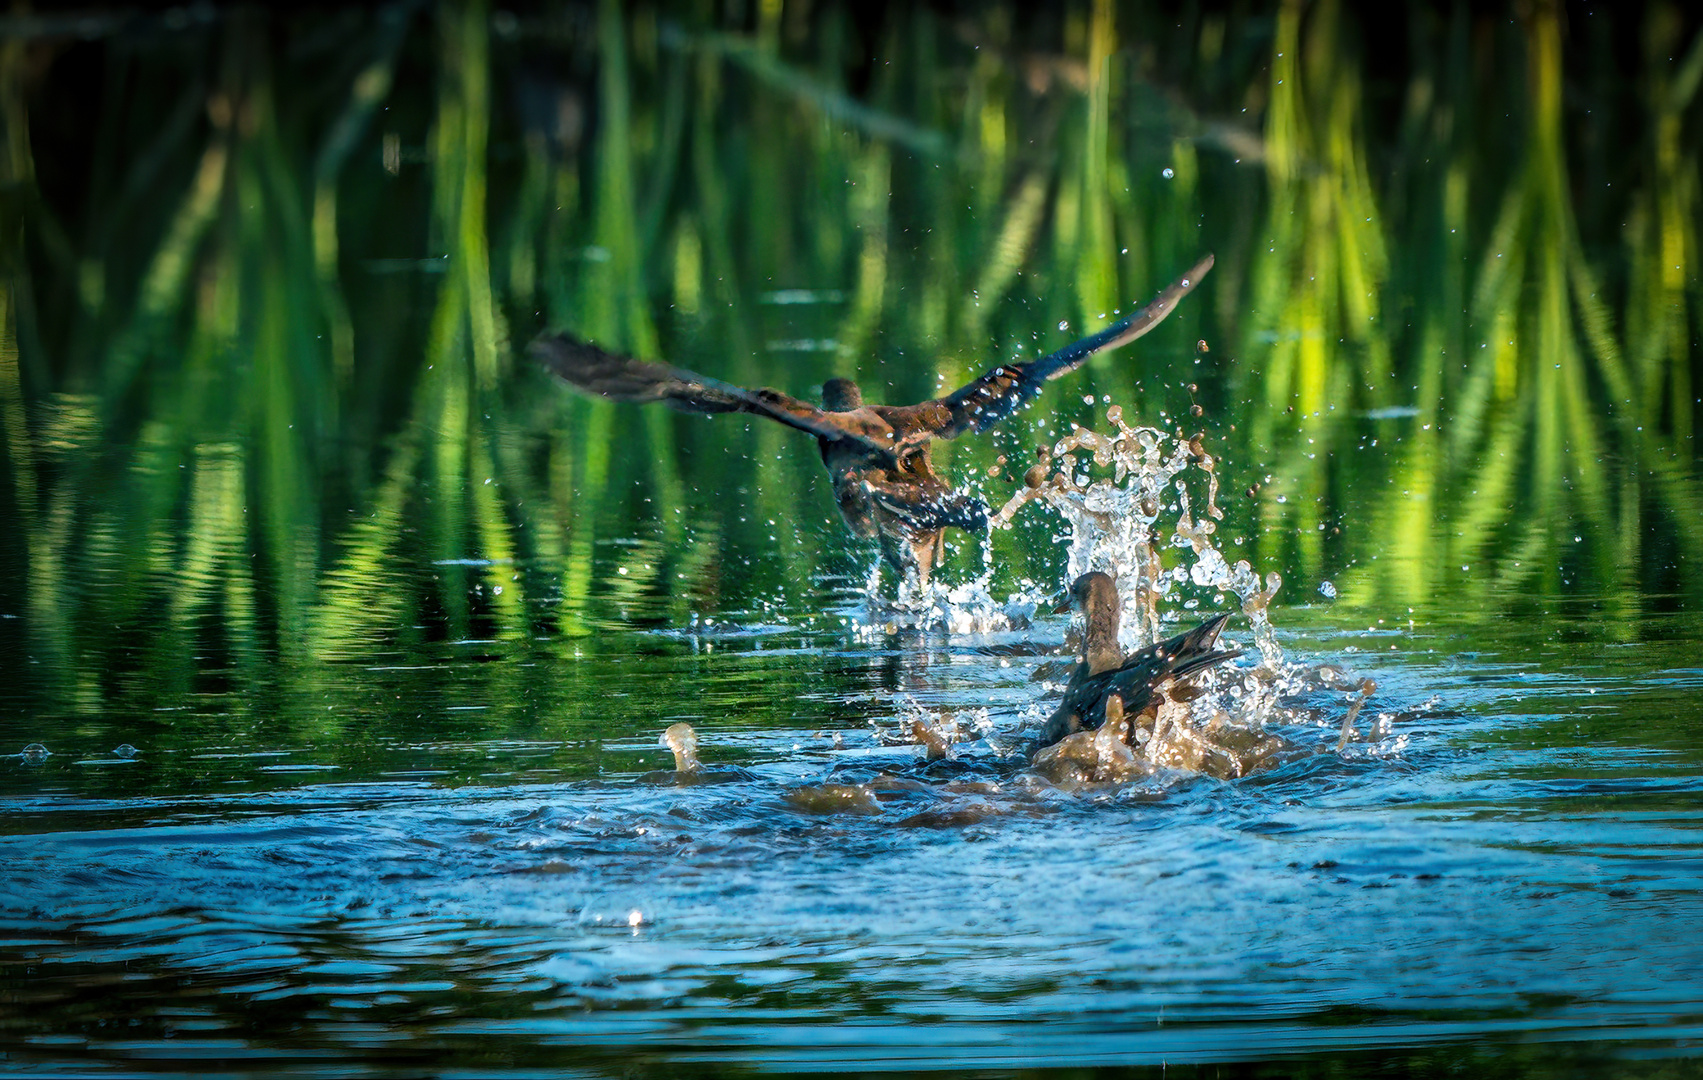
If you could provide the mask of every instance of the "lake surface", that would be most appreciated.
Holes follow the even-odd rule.
[[[1290,610],[1285,651],[1378,680],[1367,714],[1391,713],[1390,734],[1234,781],[1173,774],[1077,794],[1056,790],[974,740],[944,763],[876,737],[902,714],[987,712],[997,733],[1012,731],[1041,695],[1014,640],[1063,647],[1064,618],[1022,634],[856,639],[844,632],[734,621],[702,633],[626,631],[583,644],[455,642],[394,665],[331,665],[326,697],[373,699],[342,739],[276,741],[262,729],[202,737],[214,698],[172,715],[76,726],[6,719],[0,740],[49,744],[40,764],[0,758],[4,1040],[15,1073],[130,1075],[210,1067],[240,1075],[400,1074],[493,1075],[532,1068],[742,1064],[782,1070],[953,1069],[1295,1060],[1296,1069],[1335,1051],[1446,1049],[1437,1062],[1485,1061],[1512,1072],[1608,1053],[1634,1073],[1651,1057],[1690,1056],[1703,1030],[1703,764],[1698,621],[1652,615],[1631,641],[1604,641],[1590,615],[1369,629],[1324,610]],[[723,783],[677,785],[657,732],[682,718],[698,727],[705,762],[750,770]],[[874,802],[833,813],[797,794],[823,784],[862,784]],[[481,737],[456,720],[507,709],[508,737]],[[493,701],[492,686],[532,678],[555,690]],[[1290,734],[1334,746],[1336,730],[1298,726]]]
[[[449,0],[294,15],[218,5],[0,17],[0,928],[0,1073],[47,1076],[479,1076],[883,1072],[1492,1077],[1703,1076],[1703,478],[1697,469],[1703,309],[1703,21],[1686,6],[1223,4],[514,4]],[[905,608],[839,519],[816,445],[760,418],[687,416],[578,396],[526,358],[545,331],[811,400],[828,377],[858,377],[872,402],[915,403],[1106,328],[1211,252],[1214,268],[1151,335],[1082,366],[991,432],[936,445],[940,473],[998,509],[1047,446],[1120,417],[1199,450],[1152,492],[1150,536],[1078,566],[1082,524],[1034,504],[984,541],[953,535],[927,613]],[[1223,610],[1242,655],[1199,702],[1238,702],[1285,749],[1231,779],[1165,768],[1114,783],[1051,784],[1027,763],[1070,632],[1051,602],[1087,566],[1172,575],[1156,614],[1169,634]],[[1259,576],[1233,588],[1195,576],[1198,540]],[[708,772],[683,779],[659,736],[690,723]],[[928,761],[915,726],[956,739],[947,759]]]

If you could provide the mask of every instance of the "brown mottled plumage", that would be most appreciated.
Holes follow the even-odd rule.
[[[1117,639],[1122,606],[1112,577],[1097,570],[1080,576],[1069,591],[1072,603],[1083,611],[1086,623],[1080,660],[1057,709],[1042,730],[1041,745],[1050,745],[1075,732],[1098,729],[1106,720],[1108,704],[1114,702],[1132,724],[1171,682],[1241,655],[1238,650],[1217,650],[1216,640],[1230,616],[1222,614],[1187,632],[1124,657]]]
[[[924,584],[940,552],[945,526],[977,531],[987,527],[987,507],[977,499],[955,490],[934,471],[930,458],[930,441],[988,429],[1037,395],[1045,382],[1077,368],[1096,352],[1118,347],[1143,335],[1166,316],[1212,267],[1213,257],[1208,255],[1145,307],[1103,331],[1037,360],[999,365],[949,396],[907,406],[866,406],[856,382],[837,378],[824,385],[822,408],[770,389],[750,390],[669,365],[612,354],[567,334],[544,335],[529,350],[542,366],[580,390],[621,401],[660,402],[680,411],[703,413],[741,412],[764,416],[816,436],[841,515],[854,535],[879,539],[884,557],[897,573],[913,569]]]

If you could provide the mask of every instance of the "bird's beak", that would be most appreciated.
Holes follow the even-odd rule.
[[[1073,605],[1070,593],[1067,590],[1054,605],[1049,610],[1051,614],[1069,614],[1072,610]]]

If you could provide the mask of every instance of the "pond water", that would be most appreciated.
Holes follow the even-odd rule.
[[[1588,601],[1539,617],[1372,625],[1326,606],[1280,609],[1278,641],[1287,656],[1377,680],[1358,738],[1336,753],[1337,724],[1351,695],[1319,689],[1270,724],[1308,752],[1240,780],[1175,771],[1072,791],[1040,781],[1013,750],[1044,696],[1034,669],[1065,648],[1066,617],[1041,617],[1030,630],[975,634],[880,630],[851,582],[823,580],[790,610],[683,627],[611,629],[594,637],[450,641],[373,662],[327,663],[282,713],[323,709],[340,721],[316,738],[210,693],[169,712],[70,725],[14,715],[0,722],[0,745],[49,749],[0,759],[0,971],[8,1068],[16,1073],[134,1075],[209,1067],[234,1075],[492,1075],[533,1068],[969,1069],[1258,1061],[1300,1069],[1344,1052],[1402,1051],[1427,1068],[1539,1069],[1612,1055],[1625,1071],[1650,1056],[1689,1055],[1703,1033],[1703,776],[1700,627],[1692,615],[1648,615],[1609,634]],[[929,762],[899,728],[914,716],[968,720],[951,759]],[[708,782],[679,777],[657,735],[680,720],[696,726]]]
[[[247,5],[0,18],[0,955],[0,1073],[47,1076],[466,1076],[881,1072],[1497,1077],[1703,1076],[1703,488],[1697,468],[1700,360],[1703,21],[1686,6],[1223,4],[489,4],[448,0],[286,15]],[[1217,262],[1152,334],[1084,364],[991,432],[936,444],[940,474],[998,510],[1076,427],[1108,434],[1122,417],[1182,455],[1146,497],[1103,504],[1061,479],[984,540],[953,535],[930,596],[902,594],[841,524],[816,445],[761,418],[685,416],[576,395],[526,359],[545,331],[811,400],[828,377],[857,376],[872,402],[915,403],[1105,329],[1211,253]],[[1118,572],[1129,649],[1226,611],[1240,658],[1209,676],[1175,739],[1225,721],[1281,738],[1269,758],[1053,783],[1028,760],[1074,640],[1052,602],[1088,568]],[[690,724],[705,769],[682,776],[661,736]]]

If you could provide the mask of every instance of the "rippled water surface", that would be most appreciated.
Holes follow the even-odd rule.
[[[1050,788],[977,739],[940,763],[883,737],[906,715],[987,715],[1001,748],[1042,693],[1028,676],[1064,638],[1062,617],[1020,634],[856,639],[824,618],[681,633],[632,630],[583,641],[448,644],[397,668],[328,666],[323,694],[343,716],[323,740],[278,742],[259,729],[207,740],[208,720],[163,714],[68,727],[44,717],[0,721],[6,746],[42,742],[50,758],[0,758],[0,978],[8,1004],[0,1028],[9,1070],[139,1073],[207,1066],[238,1073],[435,1070],[460,1075],[574,1064],[612,1068],[740,1061],[784,1069],[1199,1063],[1443,1044],[1452,1053],[1619,1054],[1624,1062],[1691,1051],[1703,1031],[1703,799],[1697,621],[1652,615],[1610,644],[1593,614],[1381,629],[1342,611],[1288,610],[1289,654],[1336,662],[1379,683],[1365,715],[1388,714],[1394,734],[1230,782],[1177,774],[1075,794]],[[656,733],[681,718],[696,725],[713,783],[679,784]],[[507,707],[506,738],[481,738],[469,716]],[[1295,741],[1334,747],[1334,728],[1290,726]],[[824,784],[859,785],[874,801],[824,799]],[[530,686],[499,704],[493,687]]]
[[[1703,1077],[1703,476],[1699,476],[1703,11],[1697,4],[1118,2],[926,4],[806,0],[320,5],[196,4],[11,4],[0,31],[0,1075],[420,1077],[1120,1069],[1148,1076]],[[692,416],[574,393],[527,357],[544,333],[816,402],[827,379],[855,376],[871,404],[915,404],[1050,353],[1116,325],[1185,273],[1196,285],[1150,334],[1084,362],[991,429],[935,442],[933,465],[1012,528],[950,538],[922,619],[841,522],[821,445],[760,415]],[[1024,763],[1056,695],[1069,622],[1050,603],[1084,570],[1116,571],[1129,649],[1228,610],[1239,671],[1154,720],[1146,750],[1186,748],[1179,712],[1263,718],[1284,749],[1236,779],[1161,770],[1116,783],[1049,784]],[[691,724],[707,769],[682,778],[659,735]],[[931,762],[916,733],[958,742]]]

